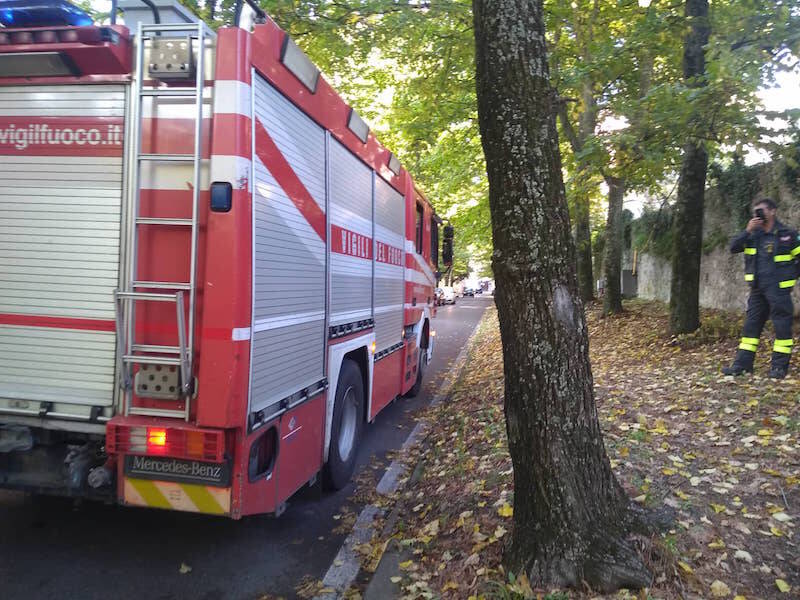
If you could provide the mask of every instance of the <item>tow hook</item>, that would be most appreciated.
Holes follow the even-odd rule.
[[[89,472],[87,480],[90,487],[94,489],[109,486],[113,480],[114,469],[116,462],[113,457],[109,457],[105,464],[92,468]]]

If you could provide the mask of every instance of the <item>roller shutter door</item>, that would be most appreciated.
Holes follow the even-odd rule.
[[[92,85],[0,87],[0,411],[38,414],[42,403],[53,403],[51,413],[86,418],[94,407],[105,407],[101,413],[110,416],[114,397],[115,347],[113,290],[118,287],[121,209],[123,178],[122,142],[125,96],[124,86]]]
[[[323,379],[325,336],[326,246],[325,239],[325,132],[256,73],[253,79],[255,140],[253,201],[254,209],[254,289],[250,410],[271,413],[282,399]]]

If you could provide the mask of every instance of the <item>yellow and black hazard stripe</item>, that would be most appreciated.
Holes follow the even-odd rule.
[[[124,502],[131,505],[210,514],[224,515],[230,513],[230,499],[231,489],[200,485],[196,484],[124,478]]]

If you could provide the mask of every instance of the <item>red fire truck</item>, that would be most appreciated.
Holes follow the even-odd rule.
[[[395,398],[418,393],[434,344],[434,289],[438,265],[439,219],[396,156],[380,144],[354,109],[345,103],[291,38],[266,16],[251,28],[227,27],[214,32],[172,1],[118,0],[127,25],[96,25],[19,12],[0,34],[0,487],[227,516],[282,512],[289,497],[320,474],[328,488],[339,489],[349,482],[363,428]],[[443,244],[443,260],[451,253],[449,237]]]

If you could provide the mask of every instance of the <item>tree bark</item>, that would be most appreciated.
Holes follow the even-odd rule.
[[[505,408],[510,452],[514,468],[514,500],[513,533],[504,561],[513,573],[525,572],[535,587],[589,585],[601,591],[648,586],[651,577],[626,538],[633,514],[629,500],[614,476],[604,449],[593,393],[586,324],[576,276],[575,246],[570,231],[555,123],[556,97],[549,83],[541,0],[473,0],[479,124],[487,167],[494,250],[492,259],[496,281],[496,298],[504,354]]]
[[[617,314],[622,312],[621,271],[623,240],[623,227],[622,218],[625,187],[625,180],[610,176],[605,178],[609,189],[604,263],[605,291],[603,302],[603,315]]]
[[[699,288],[703,225],[704,195],[708,163],[708,155],[703,140],[694,135],[685,145],[676,201],[673,228],[673,246],[670,306],[670,330],[672,334],[690,333],[700,327],[699,308]],[[687,85],[695,88],[705,86],[705,46],[708,42],[710,33],[708,0],[686,0],[685,13],[691,27],[684,42],[683,72]],[[694,110],[691,123],[698,129],[703,120],[703,115]]]

